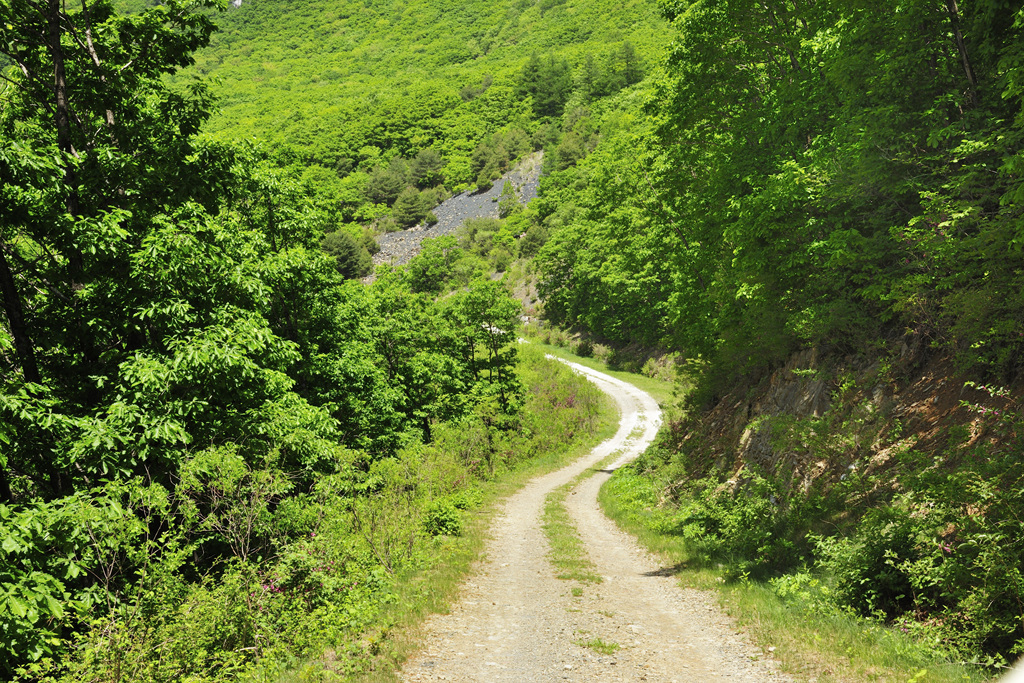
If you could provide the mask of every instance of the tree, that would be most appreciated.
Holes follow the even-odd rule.
[[[568,98],[572,85],[571,69],[566,61],[549,54],[542,59],[537,53],[533,53],[521,71],[516,92],[521,96],[532,95],[534,114],[538,117],[556,117],[561,115],[565,102]]]
[[[464,362],[469,367],[478,392],[495,398],[502,412],[508,415],[516,414],[521,406],[523,395],[522,383],[514,371],[517,354],[515,344],[521,306],[500,283],[491,281],[472,282],[467,290],[456,293],[444,301],[450,316],[457,328],[462,340]]]
[[[191,52],[207,43],[213,26],[202,7],[171,2],[133,17],[116,17],[108,3],[82,4],[80,11],[65,11],[60,3],[20,0],[0,8],[1,54],[19,73],[11,73],[0,119],[0,171],[5,187],[0,225],[0,282],[7,327],[14,343],[20,374],[6,378],[10,397],[23,392],[23,416],[36,405],[65,416],[64,426],[54,430],[15,420],[16,445],[7,462],[22,482],[22,493],[57,495],[70,492],[73,468],[52,453],[57,442],[76,432],[76,422],[103,404],[96,378],[114,377],[119,361],[164,337],[138,317],[138,310],[152,300],[145,277],[133,271],[133,259],[161,221],[187,221],[229,193],[224,185],[231,156],[215,146],[199,146],[192,137],[208,114],[209,96],[199,83],[182,92],[170,89],[163,76],[191,63]],[[0,473],[0,496],[11,498],[5,479]],[[219,180],[212,169],[225,171]]]
[[[357,240],[344,230],[338,230],[325,236],[321,244],[324,251],[335,258],[336,266],[340,274],[347,279],[352,279],[366,276],[372,269],[372,260],[368,252]]]
[[[375,344],[390,379],[403,393],[402,409],[408,420],[421,429],[423,441],[428,444],[433,439],[431,424],[436,420],[446,420],[460,417],[470,406],[468,369],[462,362],[457,343],[457,335],[429,296],[411,292],[407,279],[395,272],[376,279],[373,286],[374,311],[370,323]]]
[[[408,185],[408,168],[403,160],[396,157],[386,166],[377,165],[371,173],[364,191],[368,199],[374,203],[392,205]]]
[[[416,156],[409,164],[409,173],[412,181],[418,188],[422,189],[438,185],[442,179],[441,171],[444,167],[444,161],[440,154],[433,148],[426,148],[419,151]]]
[[[431,207],[427,205],[429,201],[429,193],[421,192],[410,186],[401,192],[394,204],[391,215],[399,227],[404,228],[411,227],[423,221]]]
[[[464,252],[458,247],[456,239],[449,235],[424,239],[421,245],[420,253],[411,260],[407,267],[408,271],[411,290],[417,293],[440,293],[444,288],[447,280],[453,272],[456,263],[464,257]]]

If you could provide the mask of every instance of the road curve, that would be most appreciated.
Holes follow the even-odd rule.
[[[661,410],[648,394],[627,383],[578,364],[567,363],[616,400],[620,413],[620,427],[613,437],[567,467],[535,479],[506,501],[494,522],[483,560],[463,585],[460,598],[449,614],[435,616],[426,621],[424,646],[406,664],[400,675],[404,681],[516,682],[579,681],[782,681],[773,664],[743,639],[709,594],[679,587],[669,568],[642,550],[599,511],[596,492],[616,468],[638,456],[653,440],[661,423]],[[567,498],[566,505],[603,583],[583,587],[582,595],[571,595],[577,583],[558,580],[546,557],[548,545],[540,523],[546,494],[613,454],[618,455],[611,466],[583,480]],[[611,654],[602,654],[580,644],[597,639],[622,648]]]

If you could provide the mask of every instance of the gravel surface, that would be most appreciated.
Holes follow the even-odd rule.
[[[524,159],[513,169],[496,181],[491,189],[485,192],[466,191],[443,202],[432,210],[439,222],[432,226],[416,226],[407,230],[386,233],[377,239],[381,249],[374,257],[374,264],[389,263],[397,265],[405,264],[418,253],[422,240],[452,233],[469,218],[498,217],[498,201],[506,182],[513,182],[520,200],[525,205],[537,196],[538,185],[543,156],[543,152],[537,152]]]
[[[407,662],[402,674],[404,681],[664,681],[786,681],[771,661],[739,635],[734,624],[718,608],[714,594],[681,588],[662,561],[641,549],[631,537],[618,530],[599,510],[595,494],[614,469],[640,454],[654,438],[662,418],[653,398],[631,385],[585,367],[569,363],[616,400],[622,417],[616,435],[570,466],[533,480],[507,501],[493,526],[484,559],[463,586],[461,598],[449,614],[428,619],[424,647]],[[548,546],[540,521],[546,494],[612,454],[620,454],[614,464],[586,479],[569,494],[566,504],[603,583],[585,585],[580,597],[571,596],[571,588],[579,584],[557,579],[546,557]],[[606,656],[576,643],[597,638],[623,648]]]

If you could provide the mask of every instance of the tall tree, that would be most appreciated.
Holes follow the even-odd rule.
[[[145,283],[133,272],[132,253],[142,247],[154,221],[168,206],[213,205],[220,191],[208,167],[229,162],[212,149],[197,149],[191,138],[207,115],[209,100],[199,84],[183,92],[171,90],[162,78],[191,62],[191,52],[208,42],[213,26],[200,5],[171,2],[134,17],[117,17],[108,2],[84,3],[72,11],[56,0],[15,0],[0,7],[0,53],[11,66],[5,77],[7,93],[0,111],[0,176],[4,181],[0,227],[0,283],[7,329],[13,340],[21,373],[7,378],[7,391],[16,396],[20,384],[26,387],[25,401],[41,401],[53,391],[69,418],[90,414],[101,402],[100,378],[114,374],[117,363],[127,355],[159,340],[161,333],[125,311],[141,304]],[[49,452],[58,434],[25,424],[16,441],[29,461],[7,460],[22,475],[34,471],[37,485],[53,494],[67,492],[72,475]]]

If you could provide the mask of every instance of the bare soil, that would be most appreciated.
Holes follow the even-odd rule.
[[[462,588],[461,597],[449,614],[432,617],[426,624],[423,648],[406,663],[401,675],[404,681],[679,681],[785,681],[772,660],[750,644],[720,610],[713,594],[679,587],[672,568],[644,551],[600,512],[596,498],[598,490],[616,468],[639,455],[653,439],[661,422],[661,412],[651,396],[624,382],[585,367],[569,363],[614,398],[622,413],[617,435],[568,467],[535,479],[506,501],[494,524],[485,557]],[[585,479],[568,495],[566,505],[602,582],[572,591],[578,584],[557,579],[547,559],[548,543],[540,524],[545,495],[614,454],[615,462]],[[585,645],[598,641],[620,647],[608,655]]]

